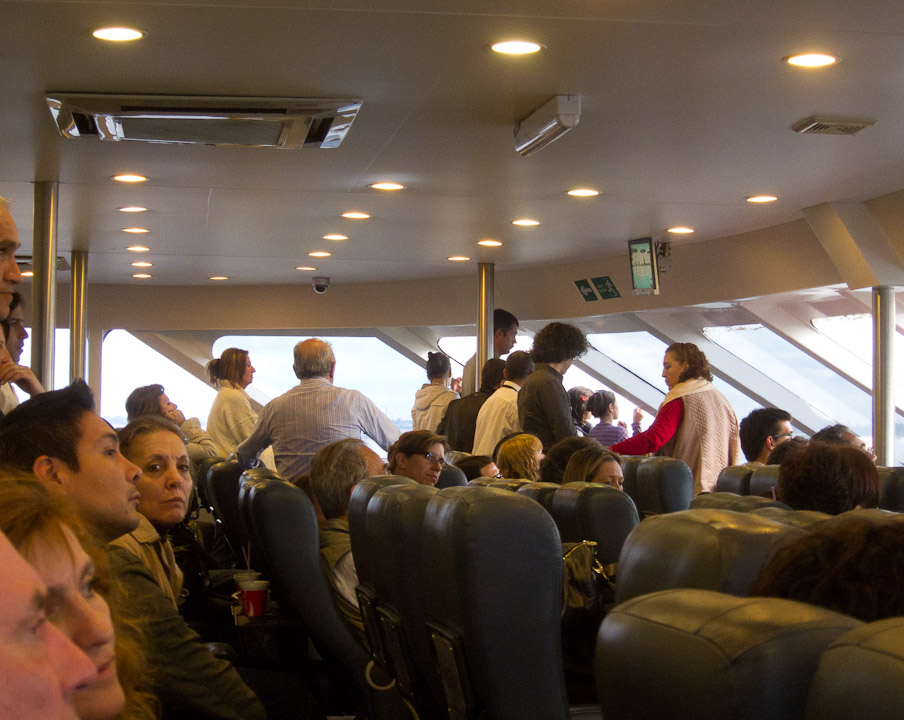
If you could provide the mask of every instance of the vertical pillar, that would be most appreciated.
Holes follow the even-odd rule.
[[[90,329],[87,335],[88,347],[88,367],[89,375],[86,379],[89,385],[94,392],[95,403],[99,413],[102,401],[101,390],[102,358],[102,350],[103,342],[106,332],[100,328],[95,327]]]
[[[477,324],[478,332],[477,359],[475,366],[474,388],[479,388],[481,371],[484,365],[493,355],[493,344],[494,280],[494,263],[479,263],[479,283],[478,320]]]
[[[70,313],[70,361],[69,376],[70,382],[76,378],[86,378],[86,363],[87,341],[86,325],[87,307],[86,303],[88,256],[87,251],[73,251],[71,255],[72,263],[72,275]]]
[[[873,445],[878,464],[882,466],[894,466],[894,427],[895,411],[894,388],[894,345],[896,325],[895,290],[892,286],[873,287],[872,294],[873,341]]]
[[[31,368],[47,390],[53,389],[54,365],[54,347],[56,278],[58,199],[58,181],[41,181],[35,183],[34,195],[33,246],[34,275],[32,286],[32,323]]]

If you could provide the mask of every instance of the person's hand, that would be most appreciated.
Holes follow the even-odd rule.
[[[184,415],[181,410],[177,409],[173,409],[164,413],[164,417],[174,423],[180,427],[184,423],[186,419]]]
[[[621,421],[621,420],[617,422],[617,424],[618,426],[624,429],[627,429],[627,425],[625,421]]]
[[[462,378],[461,377],[457,378],[453,378],[451,381],[450,386],[453,391],[460,394],[462,389]]]
[[[45,391],[40,382],[29,367],[21,365],[15,364],[7,354],[5,359],[0,359],[0,385],[8,383],[12,383],[18,386],[30,395],[34,395],[42,393]]]
[[[635,407],[633,414],[633,423],[640,423],[644,418],[644,414],[641,408]]]

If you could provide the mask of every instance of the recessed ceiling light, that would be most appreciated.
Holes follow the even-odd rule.
[[[132,277],[140,279],[148,279],[152,277],[152,275],[145,273],[137,273],[132,275]]]
[[[299,266],[295,269],[301,271],[316,271],[316,268],[311,266]]]
[[[325,239],[333,241],[343,241],[348,239],[348,237],[344,235],[338,234],[329,234],[322,236],[324,240]]]
[[[370,185],[371,188],[379,190],[388,191],[395,191],[404,189],[404,185],[392,182],[378,182]]]
[[[148,177],[136,174],[130,174],[126,173],[113,176],[113,179],[119,182],[126,183],[139,183],[147,181]]]
[[[568,190],[567,194],[574,197],[592,197],[597,196],[601,193],[599,191],[591,188],[573,188],[575,189]]]
[[[331,256],[331,253],[326,251],[313,251],[308,253],[310,257],[318,257],[323,258]]]
[[[512,224],[515,225],[525,227],[536,226],[540,224],[540,222],[536,220],[527,218],[517,219],[512,221]]]
[[[116,42],[127,42],[141,39],[145,34],[141,31],[136,29],[124,27],[107,27],[95,30],[91,33],[95,38],[107,41]]]
[[[470,259],[469,257],[465,256],[451,256],[447,258],[449,261],[460,262],[469,261]]]
[[[341,217],[349,219],[369,219],[371,216],[367,213],[355,211],[349,211],[351,212],[342,213]]]
[[[491,49],[496,52],[502,54],[517,55],[530,54],[535,53],[543,49],[543,46],[535,42],[519,40],[506,41],[498,42],[492,45]]]
[[[683,226],[676,226],[667,229],[668,233],[679,234],[689,234],[694,232],[694,229],[689,227]]]
[[[802,67],[824,67],[835,63],[838,59],[830,55],[815,53],[796,55],[784,58],[784,61],[792,65]]]
[[[128,206],[126,207],[121,207],[117,209],[121,212],[130,213],[137,213],[146,212],[147,208],[139,206]]]
[[[135,252],[147,252],[151,249],[147,247],[139,245],[134,245],[126,248],[128,251]]]
[[[208,278],[210,279],[208,280],[217,281],[222,281],[230,279],[226,276],[212,276]]]
[[[137,261],[130,264],[134,267],[153,267],[152,263],[145,261]]]
[[[21,272],[22,277],[32,277],[34,276],[34,272],[29,270],[30,271],[25,271]]]
[[[135,234],[142,234],[150,232],[147,228],[137,227],[130,227],[128,228],[122,228],[123,232]]]
[[[489,247],[497,247],[502,246],[503,243],[497,240],[493,239],[483,239],[479,241],[478,240],[477,244],[482,246]]]
[[[778,198],[772,195],[756,195],[754,196],[746,197],[745,200],[750,203],[767,203],[776,201]]]

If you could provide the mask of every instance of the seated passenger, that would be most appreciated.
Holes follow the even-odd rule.
[[[5,414],[18,404],[18,399],[11,385],[16,385],[30,396],[44,392],[44,388],[29,367],[19,364],[24,348],[24,342],[29,336],[25,326],[21,294],[13,291],[8,316],[0,321],[3,329],[3,335],[0,339],[0,346],[6,345],[4,349],[0,347],[0,413]]]
[[[796,510],[812,510],[835,515],[857,508],[877,508],[879,497],[879,481],[876,467],[867,454],[853,446],[811,441],[808,445],[789,453],[779,466],[777,493],[777,499]]]
[[[854,516],[842,518],[825,523],[780,549],[761,571],[751,591],[751,595],[781,597],[820,606],[870,622],[886,618],[904,615],[904,522],[899,516],[886,521]]]
[[[776,446],[770,453],[765,464],[770,465],[780,465],[787,454],[807,445],[809,441],[805,438],[801,437],[793,437]]]
[[[198,418],[186,418],[175,403],[171,401],[165,393],[162,385],[156,384],[135,389],[126,400],[125,406],[129,423],[145,415],[149,415],[162,417],[178,426],[187,439],[187,447],[189,458],[192,464],[192,476],[195,477],[197,467],[204,458],[218,456],[218,449],[212,438],[201,427]]]
[[[135,683],[144,681],[136,627],[111,612],[110,596],[114,591],[106,562],[96,546],[83,535],[72,510],[62,497],[49,493],[32,475],[3,473],[0,477],[0,528],[37,572],[54,598],[48,612],[48,620],[62,631],[92,659],[98,671],[94,679],[79,688],[73,697],[73,705],[80,720],[152,719],[157,717],[154,698],[136,687]]]
[[[459,394],[450,388],[451,378],[451,364],[448,356],[441,352],[428,352],[426,371],[428,382],[417,391],[414,405],[411,412],[412,418],[412,426],[414,430],[428,430],[435,433],[443,418],[450,403],[454,400],[459,398]]]
[[[522,433],[504,442],[500,447],[497,458],[497,464],[502,477],[508,479],[524,479],[535,482],[540,480],[540,463],[544,456],[541,442],[536,436],[526,433]]]
[[[497,478],[501,477],[499,470],[492,458],[488,456],[476,455],[471,455],[458,460],[455,464],[458,468],[462,470],[467,480],[470,481],[480,477],[489,478]]]
[[[616,396],[611,390],[601,390],[592,394],[587,401],[587,410],[601,422],[589,430],[589,436],[606,447],[622,441],[628,438],[625,422],[617,422],[619,415],[619,409]],[[643,411],[636,407],[633,414],[632,429],[634,435],[641,432],[641,422],[643,418]]]
[[[759,408],[752,411],[740,422],[739,431],[741,448],[749,464],[750,463],[766,464],[770,453],[782,444],[793,438],[790,413],[778,408]]]
[[[480,388],[475,392],[460,398],[452,400],[445,411],[445,415],[436,430],[438,434],[446,435],[450,449],[462,452],[471,452],[473,448],[478,415],[484,404],[501,385],[504,378],[505,361],[492,357],[482,368]]]
[[[435,486],[441,472],[446,465],[445,454],[448,448],[445,437],[426,430],[416,430],[403,433],[388,450],[388,469],[391,474],[407,477],[423,485]]]
[[[876,458],[872,451],[866,445],[865,441],[854,433],[851,429],[844,425],[838,424],[826,426],[812,436],[810,441],[823,442],[836,445],[849,445],[857,448],[867,453],[870,458],[875,462]]]
[[[572,482],[590,482],[604,484],[619,490],[623,490],[623,474],[621,464],[621,457],[601,447],[588,446],[575,452],[569,460],[561,484]]]
[[[589,437],[572,437],[561,441],[552,446],[546,454],[540,465],[540,481],[545,482],[562,483],[565,470],[572,455],[579,450],[588,447],[600,446],[597,441]]]

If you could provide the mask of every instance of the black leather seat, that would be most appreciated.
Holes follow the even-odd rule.
[[[562,487],[558,483],[538,482],[529,482],[518,487],[516,492],[531,498],[538,502],[548,510],[550,510],[555,493]]]
[[[841,636],[821,656],[811,685],[805,720],[861,720],[865,715],[871,720],[896,720],[901,717],[904,706],[904,618],[896,617],[863,625]]]
[[[454,465],[450,464],[441,470],[439,477],[435,486],[440,489],[446,487],[461,486],[465,486],[468,481],[463,471]]]
[[[615,598],[618,603],[647,593],[674,588],[695,588],[713,590],[742,596],[748,593],[760,570],[779,544],[795,536],[803,536],[805,530],[765,519],[752,514],[718,510],[690,510],[646,519],[626,539],[620,558]]]
[[[622,459],[623,483],[623,490],[637,503],[636,492],[637,469],[639,464],[644,458],[640,456],[624,456]]]
[[[665,457],[644,458],[638,465],[635,490],[633,498],[639,512],[642,517],[687,510],[693,498],[693,477],[691,469],[681,460]]]
[[[904,467],[879,467],[880,490],[879,508],[899,512],[904,512]]]
[[[495,479],[487,485],[488,487],[497,488],[514,492],[523,486],[531,483],[532,481],[525,479]]]
[[[740,495],[749,495],[749,487],[750,479],[755,467],[748,464],[729,466],[723,469],[718,476],[715,488],[715,492],[728,492]]]
[[[563,542],[579,542],[585,539],[597,542],[597,557],[603,565],[617,562],[626,538],[639,523],[638,512],[631,498],[617,489],[596,483],[574,482],[560,486],[552,501],[551,511]]]
[[[803,717],[808,688],[821,652],[845,633],[863,624],[854,618],[806,604],[773,598],[742,598],[711,591],[681,589],[641,596],[615,607],[604,620],[598,633],[595,667],[602,712],[606,720],[726,720],[799,720]],[[872,710],[860,709],[872,718]]]
[[[208,497],[212,504],[215,517],[223,531],[235,555],[241,556],[242,550],[247,544],[247,540],[239,512],[238,499],[240,479],[244,469],[235,462],[228,461],[215,464],[208,469],[206,489]]]
[[[711,493],[701,493],[691,503],[691,509],[719,509],[740,512],[748,512],[765,507],[774,507],[786,510],[792,509],[783,503],[760,496],[754,495],[740,495],[733,492],[724,492],[718,491]]]
[[[802,528],[811,528],[830,520],[833,516],[816,511],[802,510],[790,510],[770,505],[766,505],[751,510],[752,514],[780,523]]]
[[[487,487],[496,479],[492,478],[479,477],[471,480],[468,482],[468,486],[481,487]]]
[[[749,481],[749,495],[757,495],[773,499],[777,498],[779,465],[763,465],[755,469],[752,474]]]
[[[225,458],[219,457],[206,457],[199,461],[197,468],[197,475],[195,478],[195,483],[198,493],[199,499],[203,507],[212,513],[213,507],[210,501],[207,491],[207,478],[209,469],[214,465],[225,461]]]

